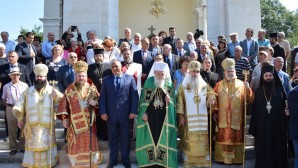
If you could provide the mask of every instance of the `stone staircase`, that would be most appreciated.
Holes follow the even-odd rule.
[[[23,158],[23,153],[18,152],[16,155],[12,156],[9,155],[9,142],[3,141],[5,137],[5,128],[4,115],[4,111],[0,111],[0,167],[3,164],[16,164],[21,165]],[[57,120],[55,125],[56,129],[55,130],[57,142],[57,146],[59,153],[59,159],[60,157],[59,164],[55,167],[71,167],[69,162],[68,157],[65,151],[66,144],[64,142],[64,129],[61,121]],[[247,134],[246,137],[246,167],[253,167],[254,163],[254,157],[255,159],[253,143],[254,145],[254,139],[251,135]],[[104,167],[108,164],[109,158],[109,150],[107,141],[99,141],[99,146],[100,150],[103,154],[103,163],[98,167]],[[132,141],[131,146],[131,151],[130,156],[132,164],[132,167],[138,167],[136,162],[135,145],[135,141]],[[218,164],[213,162],[212,167],[217,168],[222,168],[227,166],[225,165]],[[178,160],[181,164],[181,153],[178,149]],[[248,130],[249,125],[250,117],[247,117],[247,126],[246,130]],[[120,163],[116,168],[124,167]],[[243,165],[235,166],[235,165],[232,167],[239,168]],[[182,167],[180,163],[179,167]]]

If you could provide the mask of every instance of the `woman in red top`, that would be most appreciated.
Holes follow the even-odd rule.
[[[84,57],[82,53],[82,49],[81,47],[77,45],[77,39],[73,38],[70,40],[71,45],[69,49],[67,50],[70,52],[74,52],[76,53],[78,57],[78,61],[81,60],[86,62],[85,55]]]

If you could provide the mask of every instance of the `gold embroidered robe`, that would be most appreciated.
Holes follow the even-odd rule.
[[[183,153],[183,157],[182,158],[184,166],[208,167],[210,158],[209,149],[209,135],[208,128],[209,108],[207,108],[207,101],[210,97],[216,100],[214,94],[206,94],[214,91],[201,77],[199,77],[200,89],[199,88],[196,94],[190,83],[190,75],[186,75],[185,79],[180,86],[177,93],[176,100],[176,110],[178,115],[181,115],[185,118],[186,122],[183,126],[179,124],[178,129],[178,133],[181,140],[179,146]]]
[[[53,92],[53,87],[48,84],[39,92],[32,86],[25,91],[21,96],[13,108],[13,113],[18,121],[22,121],[26,120],[24,127],[22,131],[25,137],[25,152],[23,161],[22,166],[26,167],[30,167],[46,168],[55,166],[57,164],[58,156],[56,143],[55,132],[54,130],[55,126],[54,117],[60,100],[62,95],[59,91],[54,89],[58,96],[53,100],[51,96],[52,90]],[[50,158],[50,152],[52,156]]]
[[[67,151],[71,165],[78,168],[85,167],[89,167],[90,161],[90,117],[89,106],[86,101],[92,99],[97,101],[99,95],[95,86],[89,79],[88,82],[82,89],[78,90],[73,82],[65,91],[64,95],[60,103],[57,115],[58,118],[62,120],[68,119],[70,124],[70,125],[67,131],[67,136],[68,144]],[[92,129],[92,150],[92,167],[97,167],[102,161],[102,155],[98,148],[98,144],[96,134],[96,130],[95,111],[92,107],[92,116],[93,120]]]
[[[241,164],[243,161],[243,153],[244,145],[243,147],[244,129],[244,93],[246,90],[246,97],[247,103],[252,102],[253,98],[253,94],[251,88],[246,88],[241,80],[236,79],[232,82],[229,82],[225,79],[215,85],[214,91],[218,94],[218,110],[217,114],[218,118],[218,131],[216,134],[215,151],[214,160],[218,162],[223,162],[226,164]]]

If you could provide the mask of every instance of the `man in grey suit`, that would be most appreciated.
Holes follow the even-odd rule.
[[[104,78],[101,89],[99,101],[100,113],[102,119],[106,121],[108,126],[109,146],[110,149],[109,164],[106,168],[112,168],[117,165],[118,159],[119,147],[120,149],[122,162],[125,168],[131,168],[130,160],[129,156],[130,150],[130,136],[131,120],[137,115],[138,111],[138,106],[139,98],[137,89],[135,81],[133,77],[129,75],[125,74],[121,72],[122,67],[120,62],[114,59],[111,63],[111,67],[113,75],[110,75]]]
[[[26,38],[25,42],[21,43],[16,46],[15,50],[18,54],[19,57],[18,62],[26,66],[26,70],[29,72],[31,81],[33,81],[35,80],[35,76],[33,72],[33,66],[35,65],[36,59],[37,51],[34,45],[32,44],[34,39],[34,34],[31,32],[27,32],[26,34]]]
[[[247,38],[240,42],[240,46],[242,47],[243,53],[242,51],[242,56],[246,57],[249,61],[252,68],[253,69],[256,65],[258,61],[257,62],[258,45],[258,41],[252,38],[253,36],[253,29],[251,28],[247,28],[245,33],[246,37]]]

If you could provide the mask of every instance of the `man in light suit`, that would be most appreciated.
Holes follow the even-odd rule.
[[[74,64],[78,61],[77,54],[73,52],[70,52],[68,55],[68,63],[70,64],[60,67],[57,73],[57,78],[59,91],[62,93],[64,93],[64,92],[69,85],[74,82],[75,78],[75,73],[73,67]]]
[[[252,38],[253,34],[253,29],[251,28],[247,28],[245,33],[246,37],[247,38],[240,42],[240,46],[242,47],[243,53],[242,51],[242,56],[246,57],[249,61],[252,68],[252,69],[256,66],[257,62],[258,45],[258,41]]]
[[[284,61],[282,57],[276,57],[273,62],[274,66],[275,69],[281,81],[283,87],[286,94],[288,95],[289,91],[290,93],[291,87],[289,81],[289,76],[286,72],[282,71],[282,69],[284,65]]]
[[[149,39],[147,38],[145,38],[141,40],[141,46],[142,46],[141,50],[134,52],[133,57],[133,62],[138,63],[142,65],[142,75],[141,80],[142,86],[147,78],[151,68],[153,64],[152,52],[148,51],[149,45]]]
[[[32,44],[34,39],[34,35],[32,32],[28,32],[27,34],[26,32],[26,38],[25,42],[22,43],[17,45],[15,49],[19,56],[18,62],[26,66],[26,70],[29,72],[31,81],[33,81],[35,80],[35,76],[33,72],[33,66],[35,65],[36,59],[37,51],[34,45]]]
[[[129,157],[130,149],[130,128],[131,120],[137,115],[139,98],[135,81],[133,77],[129,75],[125,74],[121,72],[122,67],[120,62],[114,59],[111,63],[111,67],[113,74],[108,76],[103,79],[100,95],[99,101],[100,113],[102,119],[107,121],[109,136],[109,147],[110,149],[109,164],[106,168],[112,168],[117,165],[119,149],[118,146],[120,147],[122,162],[126,168],[130,168],[131,166]]]

